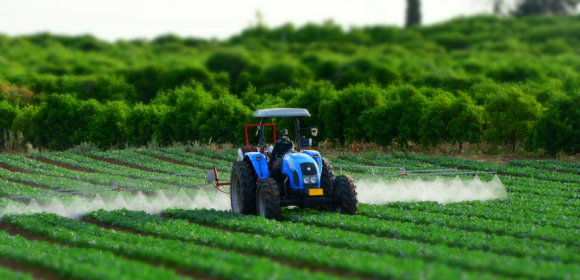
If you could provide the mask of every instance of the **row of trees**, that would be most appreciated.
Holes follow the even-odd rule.
[[[90,141],[105,149],[113,145],[144,145],[153,138],[164,144],[204,139],[222,142],[243,143],[244,124],[258,122],[250,117],[255,109],[278,107],[299,107],[308,109],[313,116],[302,121],[304,125],[315,125],[321,130],[318,139],[345,141],[367,140],[385,146],[393,145],[395,140],[400,146],[407,146],[411,143],[432,147],[444,142],[455,143],[480,143],[484,140],[494,144],[504,144],[515,150],[517,144],[525,144],[528,149],[542,148],[552,154],[563,150],[570,153],[578,153],[580,146],[576,137],[580,137],[580,95],[560,95],[543,105],[514,85],[497,86],[490,88],[494,92],[486,96],[486,104],[478,105],[468,93],[453,94],[446,91],[423,87],[419,88],[408,85],[385,88],[375,85],[356,84],[337,91],[329,81],[309,82],[301,89],[285,89],[275,94],[258,94],[255,87],[251,86],[238,97],[230,94],[226,88],[216,86],[209,92],[199,83],[161,92],[148,104],[129,106],[122,101],[110,101],[101,103],[93,99],[82,101],[70,95],[58,94],[47,95],[41,104],[20,108],[5,101],[0,102],[1,128],[24,132],[25,141],[54,150],[62,150],[85,141]],[[281,127],[294,125],[288,120],[273,120]]]
[[[553,153],[563,149],[567,152],[579,152],[574,140],[578,129],[576,108],[580,85],[580,59],[576,53],[580,45],[576,35],[580,29],[580,17],[529,17],[520,19],[478,15],[427,27],[418,26],[405,29],[389,26],[376,26],[356,28],[346,31],[334,23],[308,24],[299,28],[289,25],[273,28],[260,24],[224,41],[207,41],[168,35],[149,41],[136,40],[107,43],[88,35],[76,37],[41,34],[18,37],[0,36],[0,128],[24,132],[29,142],[52,149],[65,149],[81,141],[97,142],[101,147],[126,143],[140,145],[154,137],[163,142],[209,139],[241,143],[242,124],[256,121],[248,117],[254,109],[272,107],[306,107],[314,114],[307,122],[321,128],[321,139],[345,141],[364,140],[390,145],[394,139],[401,145],[418,144],[432,146],[442,142],[454,143],[487,141],[507,145],[525,144],[528,149],[543,148]],[[508,108],[526,108],[513,112]]]

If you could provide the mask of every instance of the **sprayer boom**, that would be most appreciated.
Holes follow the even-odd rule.
[[[364,175],[352,176],[358,178],[386,177],[413,176],[426,176],[430,175],[445,176],[468,175],[489,174],[497,174],[497,171],[481,172],[459,172],[458,168],[448,169],[420,170],[407,170],[403,167],[394,167],[372,166],[364,166],[342,165],[333,165],[340,168],[340,174],[343,174],[343,168],[371,168],[371,175]],[[383,174],[379,175],[375,174],[375,169],[395,169],[399,170],[399,174]]]
[[[97,186],[88,188],[68,189],[54,189],[54,193],[37,195],[15,196],[10,196],[11,199],[34,197],[51,196],[69,194],[79,194],[96,193],[114,191],[134,191],[148,189],[177,188],[175,187],[191,188],[211,185],[209,181],[201,184],[184,184],[182,178],[185,177],[189,177],[196,174],[200,174],[208,172],[215,172],[217,179],[217,171],[214,166],[214,170],[207,170],[184,173],[174,174],[163,176],[152,177],[140,179],[128,180],[115,182],[110,186]],[[169,178],[171,177],[179,177],[179,185],[150,186],[150,182],[158,179]],[[137,183],[145,181],[145,187],[132,187],[132,183]],[[220,183],[217,185],[229,185],[229,183]],[[197,179],[202,179],[204,178],[198,175]]]

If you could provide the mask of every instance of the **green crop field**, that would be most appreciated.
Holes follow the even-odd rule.
[[[342,172],[353,176],[388,175],[395,171],[375,171],[358,165],[403,167],[407,170],[428,170],[458,167],[460,171],[495,171],[499,174],[463,175],[443,179],[432,175],[410,178],[389,177],[356,179],[359,199],[358,215],[352,216],[310,209],[284,209],[280,221],[230,213],[229,196],[209,186],[178,187],[203,183],[203,174],[183,177],[181,182],[165,175],[202,171],[215,164],[224,164],[221,169],[228,169],[235,159],[234,152],[221,153],[199,147],[192,152],[174,148],[144,149],[92,152],[81,155],[64,152],[36,153],[27,157],[0,153],[0,226],[0,266],[17,267],[25,271],[36,268],[33,278],[54,277],[66,279],[575,279],[580,277],[580,217],[578,213],[580,186],[577,171],[580,165],[566,162],[514,160],[505,165],[450,158],[411,157],[402,159],[379,155],[371,156],[345,155],[330,159],[335,166],[335,174]],[[137,190],[111,191],[102,189],[116,182],[157,177],[125,186]],[[0,269],[3,279],[31,279],[29,274]],[[76,194],[30,197],[15,196],[50,194],[68,189],[82,189]],[[160,186],[177,186],[172,188],[154,188]],[[221,171],[223,178],[230,173]]]

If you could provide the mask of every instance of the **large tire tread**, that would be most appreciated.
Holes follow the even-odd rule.
[[[335,177],[335,176],[331,162],[326,158],[322,158],[322,165],[321,180],[320,184],[322,189],[323,189],[324,194],[332,194],[333,192],[333,188]]]
[[[263,191],[264,195],[265,210],[264,217],[269,219],[281,220],[281,205],[280,194],[278,186],[275,179],[268,178],[261,180],[258,184],[258,192]],[[257,199],[260,199],[259,195],[257,195]],[[258,209],[258,214],[261,212]],[[257,203],[259,208],[258,201]]]
[[[324,194],[333,194],[335,176],[332,164],[328,159],[323,157],[321,160],[322,164],[322,167],[320,184]],[[322,211],[330,211],[334,213],[335,209],[334,205],[326,205],[318,207],[317,206],[317,210]]]
[[[242,161],[234,163],[232,167],[232,173],[230,182],[234,181],[234,175],[235,173],[239,174],[240,178],[240,186],[242,190],[241,199],[241,214],[248,215],[254,215],[257,213],[256,202],[256,191],[257,187],[256,180],[256,176],[251,163]],[[232,207],[233,210],[233,204]]]
[[[353,177],[349,175],[337,175],[334,181],[334,188],[335,192],[341,197],[340,213],[350,215],[356,215],[358,210],[358,201],[355,182]]]

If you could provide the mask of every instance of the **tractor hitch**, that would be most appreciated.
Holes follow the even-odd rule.
[[[228,192],[226,192],[220,189],[219,186],[223,186],[230,185],[230,182],[223,183],[219,183],[218,171],[217,170],[215,166],[214,166],[213,170],[208,170],[207,173],[207,178],[206,182],[211,185],[219,191],[226,194],[231,194]],[[214,183],[215,180],[215,185]]]

